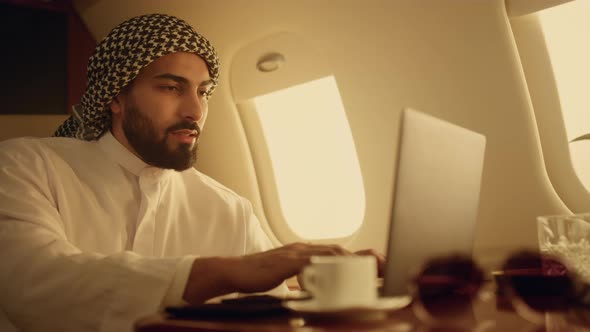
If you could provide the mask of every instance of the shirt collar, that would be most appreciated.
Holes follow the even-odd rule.
[[[142,160],[130,151],[115,138],[109,130],[98,140],[99,147],[116,162],[120,164],[124,168],[137,176],[147,175],[159,177],[170,173],[174,171],[148,165]]]

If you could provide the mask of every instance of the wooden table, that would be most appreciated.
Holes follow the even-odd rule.
[[[478,300],[464,317],[459,318],[450,323],[435,325],[426,323],[417,318],[414,309],[411,305],[401,309],[383,313],[382,318],[369,320],[347,319],[346,317],[323,319],[315,317],[307,317],[297,313],[286,313],[269,317],[246,319],[211,319],[185,320],[172,318],[163,313],[155,314],[140,320],[136,323],[135,332],[164,332],[217,331],[300,332],[363,331],[367,332],[386,331],[390,332],[433,331],[441,332],[448,331],[458,332],[466,331],[489,332],[493,331],[512,332],[565,332],[575,331],[590,332],[590,326],[570,325],[562,314],[546,314],[544,323],[534,324],[521,317],[502,301],[498,301],[492,292],[487,291],[482,293]]]

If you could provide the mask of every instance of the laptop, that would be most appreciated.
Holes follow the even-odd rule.
[[[408,108],[403,110],[401,116],[395,176],[386,264],[381,295],[386,297],[403,296],[408,294],[408,281],[429,259],[451,254],[459,254],[472,255],[475,228],[478,212],[480,189],[486,141],[483,135],[421,112]]]

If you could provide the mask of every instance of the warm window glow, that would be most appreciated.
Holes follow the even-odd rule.
[[[582,135],[590,133],[590,1],[576,1],[560,5],[540,13],[540,17],[556,81],[568,139],[571,140]],[[569,147],[573,166],[581,181],[588,190],[590,190],[590,140],[570,143]]]
[[[262,130],[269,152],[283,216],[290,228],[302,239],[325,239],[349,236],[359,229],[363,219],[365,207],[365,197],[360,168],[351,132],[334,77],[331,76],[258,97],[254,100]]]

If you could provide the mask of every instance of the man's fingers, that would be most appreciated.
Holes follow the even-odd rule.
[[[315,244],[303,243],[293,243],[286,246],[259,253],[243,256],[235,261],[238,266],[233,266],[239,271],[247,271],[247,273],[242,273],[240,278],[236,282],[236,290],[244,292],[263,291],[272,288],[285,279],[297,274],[309,263],[312,256],[333,256],[370,255],[377,258],[379,274],[382,273],[385,257],[373,250],[364,250],[354,253],[347,250],[338,245]]]
[[[294,243],[283,247],[289,250],[295,250],[305,254],[316,255],[352,255],[354,254],[338,245],[332,244],[321,244],[299,243]]]
[[[367,255],[376,257],[378,261],[383,261],[385,260],[385,256],[382,254],[373,249],[366,249],[364,250],[356,251],[355,254],[360,255],[366,256]]]
[[[355,254],[360,255],[367,256],[372,256],[376,258],[377,262],[378,272],[378,276],[381,277],[384,275],[386,257],[373,249],[366,249],[364,250],[356,251]]]

